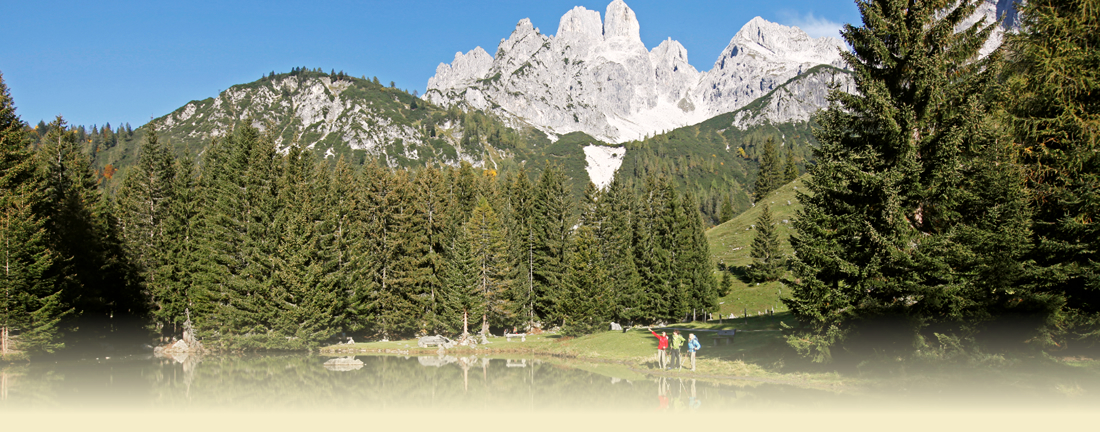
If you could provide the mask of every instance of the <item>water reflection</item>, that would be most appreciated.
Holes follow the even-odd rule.
[[[912,401],[896,395],[883,399],[884,393],[806,388],[797,385],[748,380],[720,384],[683,377],[649,376],[622,365],[565,363],[556,360],[532,358],[492,358],[472,356],[371,356],[325,357],[305,355],[273,355],[201,356],[183,354],[166,357],[138,356],[124,358],[15,365],[0,368],[0,409],[104,407],[136,409],[155,408],[284,410],[288,409],[479,409],[497,411],[579,410],[650,411],[677,413],[701,411],[888,406]],[[1092,400],[1086,397],[1077,401],[1087,404]]]

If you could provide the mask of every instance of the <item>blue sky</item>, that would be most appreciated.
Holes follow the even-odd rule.
[[[32,124],[61,114],[72,124],[130,123],[136,127],[194,100],[212,97],[232,85],[254,81],[270,71],[285,72],[296,66],[342,71],[354,76],[376,76],[385,83],[395,81],[398,87],[422,93],[437,64],[452,61],[455,52],[483,46],[490,54],[521,18],[528,18],[545,34],[555,33],[560,16],[576,5],[603,12],[610,0],[486,0],[326,1],[322,2],[260,1],[48,1],[0,0],[5,17],[0,32],[0,71],[12,93],[20,117]],[[853,0],[679,0],[626,0],[639,19],[643,42],[651,49],[670,36],[688,49],[690,62],[699,70],[708,70],[740,26],[755,16],[806,29],[812,36],[833,35],[840,24],[860,20]]]

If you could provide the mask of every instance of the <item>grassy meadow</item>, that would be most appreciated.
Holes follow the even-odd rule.
[[[789,237],[792,230],[791,222],[802,207],[796,196],[799,189],[804,191],[803,176],[771,193],[755,206],[726,222],[712,228],[706,232],[712,258],[718,265],[719,269],[726,268],[731,274],[733,283],[729,294],[720,299],[719,312],[727,318],[732,313],[739,317],[747,313],[752,316],[759,312],[773,308],[778,312],[787,310],[780,300],[786,294],[782,282],[748,283],[743,280],[744,269],[753,262],[750,256],[752,242],[756,232],[753,228],[763,209],[764,204],[771,206],[772,215],[777,227],[781,253],[788,257],[793,251],[789,242]]]

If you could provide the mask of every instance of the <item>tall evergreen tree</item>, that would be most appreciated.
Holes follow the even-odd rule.
[[[550,165],[542,172],[535,193],[535,204],[534,223],[536,230],[536,240],[534,253],[535,315],[546,321],[560,321],[561,317],[558,307],[558,296],[561,292],[564,269],[568,266],[566,259],[569,241],[575,221],[573,214],[572,203],[567,179],[561,167],[557,165]]]
[[[569,256],[569,266],[565,274],[563,292],[560,297],[563,319],[563,331],[566,335],[575,336],[593,333],[600,330],[606,324],[611,304],[611,292],[607,289],[610,281],[607,267],[602,255],[596,228],[590,225],[581,225],[572,242],[572,250]]]
[[[444,300],[441,304],[442,314],[448,330],[457,333],[461,330],[463,337],[469,333],[468,324],[471,318],[476,319],[484,314],[484,301],[477,277],[478,269],[470,247],[470,241],[467,231],[463,230],[449,239],[448,251],[442,287]]]
[[[1038,265],[1034,280],[1038,290],[1064,299],[1063,321],[1057,325],[1065,334],[1054,336],[1078,346],[1095,346],[1100,340],[1100,222],[1100,127],[1100,107],[1097,103],[1100,85],[1100,2],[1093,0],[1030,0],[1021,6],[1022,25],[1020,33],[1007,37],[1011,59],[1007,102],[1016,140],[1024,163],[1035,210],[1033,228],[1035,249],[1032,256]]]
[[[482,305],[482,334],[488,334],[490,325],[504,325],[512,323],[510,300],[512,265],[506,240],[508,236],[498,215],[489,205],[488,200],[481,198],[466,225],[466,233],[469,243],[470,253],[476,273],[475,283],[481,296]]]
[[[147,297],[151,303],[150,310],[157,329],[166,330],[174,317],[170,316],[175,310],[170,304],[179,302],[183,299],[175,298],[171,280],[164,278],[160,271],[163,266],[168,265],[170,246],[169,241],[177,240],[168,236],[167,230],[175,191],[175,174],[171,155],[168,149],[158,142],[156,131],[149,131],[139,150],[138,163],[127,177],[118,195],[120,230],[130,256],[140,275]]]
[[[677,242],[678,250],[676,256],[681,290],[686,298],[687,303],[681,313],[687,313],[688,309],[712,311],[718,306],[718,288],[716,279],[714,278],[710,252],[698,204],[693,194],[689,190],[684,196],[683,200],[682,213]]]
[[[786,154],[786,162],[784,176],[784,184],[789,183],[795,180],[799,175],[798,169],[795,163],[794,157],[793,150],[789,145]]]
[[[854,349],[868,342],[874,350],[906,352],[922,345],[925,331],[934,323],[939,334],[965,335],[987,316],[992,304],[1004,304],[1023,295],[1013,284],[1022,271],[1019,258],[1026,249],[1026,213],[1011,160],[1004,157],[995,129],[986,121],[987,99],[999,53],[979,61],[976,55],[996,24],[962,25],[975,11],[977,1],[860,0],[863,27],[847,25],[841,33],[854,50],[840,53],[853,69],[857,93],[833,93],[834,106],[816,119],[822,127],[814,132],[820,143],[807,194],[799,194],[805,206],[796,220],[792,242],[797,254],[792,266],[796,276],[791,298],[785,302],[804,327],[787,339],[795,348],[821,362],[832,359],[832,347],[839,343]],[[981,185],[977,179],[999,183]]]
[[[521,168],[510,188],[509,195],[513,212],[513,228],[511,232],[514,246],[514,258],[516,274],[513,278],[515,281],[513,297],[516,301],[518,315],[525,321],[528,329],[532,326],[535,319],[535,304],[536,298],[534,272],[535,264],[534,259],[537,231],[535,215],[535,195],[525,169]]]
[[[639,200],[634,225],[634,241],[633,245],[635,265],[639,275],[641,294],[639,298],[643,303],[643,308],[646,312],[646,317],[652,320],[669,320],[679,318],[681,311],[685,309],[678,288],[674,285],[675,273],[674,239],[675,233],[675,192],[667,180],[651,174],[645,180],[643,197]]]
[[[199,201],[198,186],[194,164],[189,157],[175,160],[172,199],[169,205],[167,218],[164,223],[163,260],[158,268],[153,271],[159,292],[150,290],[151,316],[154,320],[154,327],[163,335],[181,335],[183,323],[187,320],[192,311],[198,312],[203,309],[202,305],[210,305],[212,300],[205,291],[196,290],[193,277],[199,269],[196,265],[198,246],[197,240],[198,236],[197,227],[202,207]]]
[[[732,197],[728,196],[722,196],[722,202],[720,207],[719,216],[719,224],[724,223],[730,220],[735,216],[734,211],[732,204]]]
[[[632,323],[645,317],[641,287],[641,281],[634,261],[635,257],[633,246],[634,237],[635,199],[632,189],[617,175],[600,196],[598,204],[600,224],[598,236],[601,240],[601,255],[606,265],[609,281],[610,295],[605,303],[612,309],[607,317],[622,322]]]
[[[0,359],[17,350],[30,353],[51,352],[62,345],[59,341],[59,324],[64,312],[60,287],[48,273],[56,258],[49,246],[44,221],[34,210],[34,204],[42,198],[40,187],[35,177],[36,162],[29,148],[30,142],[25,132],[26,126],[17,115],[9,92],[0,74],[0,259],[4,268],[0,278]]]
[[[47,275],[60,283],[64,303],[77,311],[68,327],[82,329],[78,340],[93,346],[98,345],[97,339],[107,337],[114,332],[139,325],[145,311],[136,275],[122,246],[110,203],[103,198],[87,157],[80,151],[75,135],[60,116],[51,125],[37,153],[40,180],[45,187],[43,198],[37,204],[44,219],[50,246],[58,255]]]
[[[437,168],[429,166],[418,170],[415,176],[415,211],[421,215],[427,248],[424,290],[427,297],[424,303],[425,310],[423,327],[430,333],[437,333],[444,329],[443,316],[442,279],[446,271],[445,262],[450,238],[456,235],[455,222],[450,219],[451,214],[450,207],[452,203],[447,192],[447,180],[443,172]]]
[[[285,339],[287,347],[312,347],[341,330],[345,297],[336,259],[337,251],[333,234],[334,220],[324,193],[326,176],[321,173],[308,152],[303,152],[295,145],[288,151],[278,190],[278,211],[273,224],[279,236],[273,261],[272,306],[277,312],[270,325],[277,338]]]
[[[758,202],[762,202],[765,196],[779,187],[782,183],[783,175],[781,169],[781,164],[776,146],[773,139],[770,136],[765,142],[762,153],[759,159],[760,169],[755,183],[754,192],[754,201]]]
[[[753,280],[762,281],[773,281],[782,276],[783,264],[779,251],[779,241],[769,205],[764,204],[763,209],[755,224],[755,234],[750,253],[753,262],[749,272]]]

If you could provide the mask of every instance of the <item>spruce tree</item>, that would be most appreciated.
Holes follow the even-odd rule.
[[[1023,295],[1014,285],[1022,270],[1019,259],[1026,248],[1026,212],[1011,159],[1005,157],[996,130],[987,120],[987,100],[999,54],[978,60],[978,51],[996,24],[962,25],[974,12],[977,2],[870,0],[858,2],[864,26],[847,25],[841,33],[853,50],[840,53],[853,69],[856,93],[832,93],[833,106],[816,119],[821,126],[814,134],[821,143],[806,194],[798,195],[805,206],[795,220],[793,296],[785,302],[803,326],[787,339],[792,346],[817,361],[829,361],[838,342],[848,348],[903,353],[922,346],[932,324],[940,334],[969,335],[996,304],[1005,304]]]
[[[575,221],[573,214],[572,203],[567,179],[561,167],[557,165],[550,165],[541,174],[535,193],[535,203],[534,224],[536,232],[534,259],[535,303],[535,315],[545,321],[562,319],[558,307],[558,297],[561,292],[564,271],[567,267],[566,255],[568,251],[568,245]]]
[[[55,278],[61,286],[63,303],[76,310],[65,327],[82,330],[76,340],[90,342],[121,330],[141,325],[145,310],[138,284],[138,278],[123,249],[112,207],[102,195],[87,157],[81,152],[74,133],[60,116],[51,124],[37,152],[40,181],[44,188],[37,212],[43,216],[49,247],[58,253],[46,277]]]
[[[675,200],[674,191],[665,179],[652,174],[646,177],[642,197],[638,203],[637,212],[634,222],[634,241],[633,245],[635,265],[639,275],[642,307],[650,320],[669,320],[679,318],[683,302],[674,281],[675,258],[674,254],[675,214]]]
[[[464,336],[469,334],[468,324],[472,320],[484,314],[484,301],[477,277],[478,269],[470,247],[470,240],[466,230],[462,230],[449,239],[446,263],[442,286],[443,292],[442,296],[444,300],[441,304],[442,314],[447,329],[454,333]]]
[[[488,200],[481,198],[466,225],[466,232],[475,272],[475,283],[482,300],[482,334],[488,334],[490,325],[504,325],[512,323],[510,302],[512,265],[506,240],[507,234],[498,215],[489,205]]]
[[[168,209],[168,216],[164,223],[163,262],[153,273],[161,292],[150,291],[151,313],[155,326],[162,335],[181,335],[183,324],[190,315],[197,317],[202,308],[195,305],[209,305],[213,302],[206,292],[198,290],[194,283],[194,276],[198,270],[196,263],[198,245],[197,240],[198,236],[197,227],[202,207],[199,201],[198,186],[194,164],[189,157],[175,160],[172,199]]]
[[[719,216],[719,224],[724,223],[730,220],[735,216],[734,211],[732,204],[732,197],[728,196],[724,196],[720,207]]]
[[[149,131],[139,150],[138,163],[127,177],[118,195],[120,230],[130,256],[140,275],[157,329],[165,330],[175,317],[170,316],[175,312],[171,304],[183,301],[175,296],[171,280],[164,278],[159,269],[168,264],[171,239],[166,232],[176,189],[174,167],[169,149],[159,143],[156,131]]]
[[[606,302],[612,310],[608,318],[621,322],[632,323],[645,317],[639,272],[635,266],[634,239],[635,197],[632,189],[617,173],[611,183],[600,196],[599,208],[602,213],[599,237],[602,244],[602,256],[608,270],[610,294]]]
[[[427,247],[425,262],[427,270],[424,274],[424,293],[427,297],[424,304],[424,328],[433,335],[444,329],[442,303],[442,279],[446,271],[445,266],[448,245],[452,236],[456,235],[455,222],[450,219],[451,214],[450,207],[452,203],[447,193],[448,185],[443,172],[437,168],[431,166],[419,169],[415,175],[414,210],[421,215]]]
[[[4,265],[0,277],[0,359],[4,359],[15,350],[29,353],[50,352],[61,347],[59,325],[65,310],[62,304],[60,287],[47,272],[57,258],[49,246],[43,219],[34,210],[35,203],[42,198],[40,186],[34,175],[37,168],[33,154],[29,149],[30,142],[25,132],[26,126],[16,114],[9,92],[0,74],[0,259]]]
[[[749,273],[752,280],[759,281],[774,281],[783,275],[783,262],[779,252],[779,242],[774,221],[768,204],[764,204],[762,211],[755,224],[755,234],[751,248],[750,255],[752,259],[752,263]]]
[[[1006,102],[1022,161],[1025,165],[1035,213],[1032,226],[1035,249],[1032,257],[1038,266],[1032,280],[1039,291],[1063,299],[1065,305],[1061,321],[1051,328],[1061,342],[1070,342],[1072,346],[1095,346],[1100,340],[1100,222],[1100,131],[1100,106],[1096,101],[1100,88],[1100,3],[1095,0],[1030,0],[1021,6],[1022,25],[1020,33],[1008,36],[1007,43],[1011,54]]]
[[[563,318],[563,333],[570,336],[577,336],[594,333],[602,329],[607,322],[607,317],[611,304],[610,293],[607,289],[610,281],[607,267],[602,255],[596,228],[590,225],[581,225],[575,235],[569,258],[569,265],[564,280],[564,288],[560,298]]]
[[[509,190],[509,198],[513,213],[513,229],[511,233],[514,249],[515,274],[513,278],[515,281],[513,297],[516,301],[517,313],[526,324],[527,330],[533,325],[535,318],[535,305],[534,254],[536,242],[535,205],[535,198],[533,188],[527,176],[525,168],[521,168]]]
[[[312,347],[341,330],[344,308],[343,281],[338,274],[337,252],[333,234],[334,220],[328,209],[332,204],[323,193],[325,176],[314,162],[308,152],[303,152],[295,145],[288,151],[278,190],[279,209],[274,222],[278,240],[273,260],[272,306],[277,312],[271,323],[272,330],[290,348]]]
[[[765,142],[762,153],[759,159],[759,170],[754,189],[754,201],[758,202],[762,202],[765,196],[779,187],[782,183],[782,176],[779,157],[773,138],[769,137]]]
[[[788,145],[786,156],[786,165],[784,175],[784,184],[789,183],[795,180],[799,175],[798,169],[795,163],[793,149]]]
[[[683,221],[678,224],[680,228],[677,240],[677,264],[680,277],[680,286],[687,303],[681,313],[687,313],[689,309],[700,310],[714,310],[718,305],[718,286],[713,274],[714,269],[702,219],[698,204],[693,194],[689,190],[683,197],[682,215]]]

